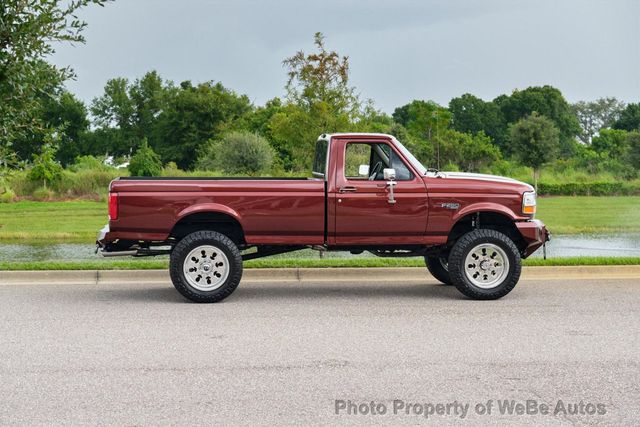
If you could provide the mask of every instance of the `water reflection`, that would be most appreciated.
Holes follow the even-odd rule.
[[[622,257],[640,256],[640,234],[612,235],[570,235],[554,236],[552,241],[547,244],[547,257],[554,257],[597,256]],[[95,254],[95,246],[91,244],[81,244],[63,243],[54,245],[36,244],[0,244],[0,260],[12,262],[56,261],[103,261],[108,262],[109,260]],[[277,256],[279,258],[319,258],[319,252],[310,250],[305,250]],[[374,256],[367,253],[357,256],[342,252],[328,252],[323,257],[332,258],[368,257]],[[532,256],[541,257],[543,252],[540,250]]]

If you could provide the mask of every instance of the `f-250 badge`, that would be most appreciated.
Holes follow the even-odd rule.
[[[443,203],[442,202],[441,207],[447,209],[455,210],[459,209],[460,205],[459,203],[448,202],[447,203]]]

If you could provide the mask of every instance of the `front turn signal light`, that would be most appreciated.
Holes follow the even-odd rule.
[[[525,192],[523,195],[522,208],[522,212],[525,214],[532,215],[536,213],[536,192]]]

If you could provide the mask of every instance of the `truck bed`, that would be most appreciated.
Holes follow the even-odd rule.
[[[322,244],[325,238],[325,182],[319,179],[297,178],[197,178],[190,177],[170,178],[148,178],[128,177],[112,181],[111,192],[118,195],[119,219],[110,221],[110,234],[121,239],[144,240],[164,240],[169,237],[176,224],[212,212],[219,212],[242,225],[247,244],[275,243]]]

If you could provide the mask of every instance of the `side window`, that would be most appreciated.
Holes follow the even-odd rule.
[[[312,171],[313,177],[325,179],[326,169],[326,165],[328,149],[328,141],[324,140],[320,140],[316,142],[316,147],[313,166]]]
[[[397,154],[389,145],[381,143],[376,144],[366,143],[348,143],[346,147],[344,177],[351,180],[384,180],[383,168],[394,168],[396,171],[396,180],[400,181],[405,180],[412,180],[414,176],[410,170]]]
[[[391,166],[396,172],[396,180],[400,181],[407,180],[411,180],[415,177],[411,171],[404,162],[395,151],[391,150]]]
[[[360,175],[360,166],[365,165],[370,166],[371,148],[370,144],[354,143],[347,144],[345,160],[345,168],[344,173],[346,178],[351,179],[368,179],[369,175],[367,174]]]

